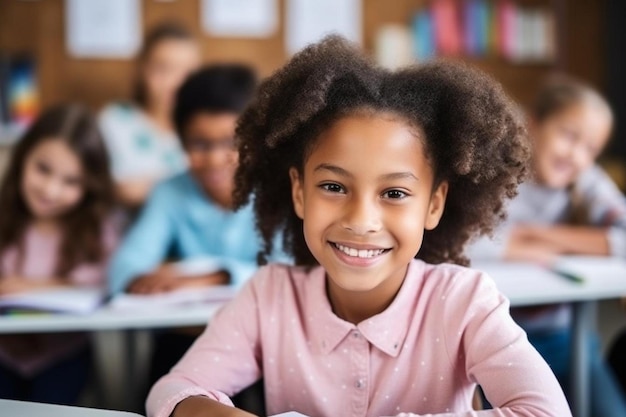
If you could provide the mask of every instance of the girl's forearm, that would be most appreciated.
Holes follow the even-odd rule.
[[[560,254],[596,255],[601,256],[605,256],[610,254],[609,242],[607,236],[607,230],[603,228],[587,226],[576,226],[554,225],[556,226],[538,227],[532,227],[530,231],[531,240],[545,243],[556,248]]]
[[[49,278],[42,280],[33,281],[19,276],[11,276],[0,279],[0,294],[12,294],[44,289],[49,288],[54,288],[68,286],[69,284],[67,281],[59,278]]]

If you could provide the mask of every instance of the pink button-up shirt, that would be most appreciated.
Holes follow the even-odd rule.
[[[321,267],[311,269],[273,265],[261,269],[236,298],[216,315],[205,332],[175,367],[153,387],[147,401],[148,417],[168,417],[178,402],[189,396],[203,395],[230,405],[229,397],[264,376],[267,413],[271,415],[292,410],[314,417],[381,416],[403,415],[476,416],[470,404],[476,383],[480,383],[495,410],[481,411],[480,416],[571,416],[562,391],[548,366],[526,339],[525,333],[510,318],[508,301],[499,293],[490,279],[480,272],[450,264],[430,265],[416,260],[411,263],[402,287],[389,307],[383,312],[355,325],[341,319],[334,314],[326,294],[325,273]]]

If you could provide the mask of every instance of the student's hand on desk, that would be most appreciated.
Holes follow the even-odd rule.
[[[136,294],[151,294],[171,291],[183,288],[204,287],[214,285],[226,284],[230,281],[227,273],[222,271],[215,273],[190,277],[181,277],[179,271],[171,265],[165,264],[154,272],[144,275],[131,282],[128,288],[128,292]]]
[[[511,231],[504,255],[506,260],[511,261],[519,261],[534,262],[547,265],[552,264],[560,254],[558,247],[549,242],[541,239],[541,233],[537,231],[537,228],[533,226],[517,226]]]
[[[37,290],[48,288],[58,287],[66,285],[61,280],[55,279],[50,279],[42,281],[31,281],[19,276],[8,276],[0,278],[0,295],[4,295],[22,293]]]
[[[514,228],[511,234],[511,241],[519,247],[538,248],[543,251],[548,251],[552,257],[557,255],[578,254],[602,256],[607,256],[610,252],[606,228],[593,226],[577,226],[557,224],[558,225],[520,225]]]
[[[252,414],[240,409],[222,404],[203,396],[193,396],[185,399],[176,406],[171,416],[172,417],[256,417]]]

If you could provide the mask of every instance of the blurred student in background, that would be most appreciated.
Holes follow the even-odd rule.
[[[137,208],[143,203],[155,183],[162,179],[173,176],[185,170],[187,166],[185,155],[173,127],[171,117],[175,93],[188,74],[199,66],[201,59],[199,47],[192,34],[183,27],[173,23],[164,23],[153,28],[147,35],[138,59],[133,103],[108,105],[100,114],[100,123],[112,161],[112,170],[116,186],[117,196],[121,203],[131,208]]]
[[[113,187],[109,172],[108,156],[95,119],[85,108],[75,105],[65,105],[49,109],[38,118],[17,144],[0,190],[0,294],[10,294],[66,286],[104,286],[106,261],[117,240],[117,233],[111,214]],[[88,377],[91,361],[87,335],[79,333],[0,336],[0,398],[70,404],[75,403]]]
[[[174,115],[174,122],[189,160],[189,170],[162,182],[156,186],[113,259],[110,271],[110,287],[112,294],[124,291],[142,294],[165,292],[181,288],[231,283],[241,285],[257,268],[256,259],[261,247],[261,239],[255,229],[251,205],[233,212],[232,192],[234,187],[234,174],[238,164],[238,152],[235,145],[235,130],[237,118],[252,97],[256,83],[254,72],[246,66],[225,64],[206,67],[191,75],[177,93]],[[195,339],[195,335],[163,334],[157,339],[153,373],[154,381],[168,371]],[[166,262],[173,259],[178,262]]]
[[[509,203],[507,220],[493,239],[482,239],[469,248],[468,254],[472,260],[495,258],[513,261],[528,261],[549,265],[560,255],[589,255],[626,257],[626,203],[621,193],[609,177],[595,162],[607,143],[612,129],[613,119],[612,111],[604,98],[592,88],[570,78],[560,77],[549,81],[540,92],[529,115],[529,130],[533,148],[532,166],[534,174],[533,179],[519,187],[519,195]],[[565,391],[569,394],[570,330],[572,310],[570,305],[561,304],[542,307],[512,309],[512,315],[527,332],[530,340],[551,366]],[[626,416],[626,405],[613,376],[602,359],[598,341],[594,336],[589,359],[592,395],[592,415],[597,417]]]

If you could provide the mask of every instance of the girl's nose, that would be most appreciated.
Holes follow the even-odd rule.
[[[346,229],[357,235],[365,235],[369,233],[374,233],[380,231],[382,227],[382,222],[380,208],[375,201],[370,201],[367,199],[355,199],[346,206],[345,212],[342,221],[342,226]]]
[[[52,200],[56,198],[61,193],[62,189],[62,184],[58,181],[54,179],[48,179],[42,188],[43,193],[46,199]]]
[[[572,150],[572,157],[574,162],[576,166],[579,170],[584,170],[590,165],[593,160],[593,158],[588,150],[584,145],[576,145]]]

